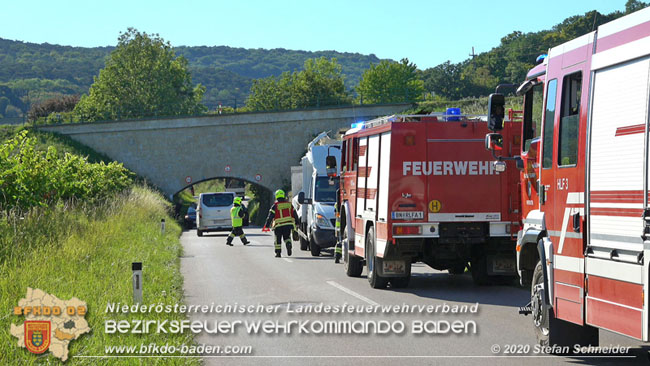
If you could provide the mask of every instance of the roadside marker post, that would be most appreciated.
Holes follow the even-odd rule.
[[[161,219],[161,236],[164,236],[165,230],[165,219]]]
[[[133,285],[133,297],[134,303],[138,304],[142,303],[143,296],[142,293],[142,262],[133,262],[132,265],[133,277],[132,275]]]

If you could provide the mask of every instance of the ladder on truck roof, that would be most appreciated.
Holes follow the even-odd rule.
[[[448,114],[441,112],[434,112],[430,114],[411,114],[413,115],[399,114],[379,117],[371,120],[360,122],[355,124],[351,130],[366,129],[393,122],[420,122],[425,119],[423,122],[457,122],[470,121],[483,122],[487,121],[487,115],[470,115]]]
[[[429,114],[398,114],[379,117],[371,120],[358,122],[352,125],[350,129],[345,132],[345,136],[359,131],[363,129],[367,129],[383,125],[387,123],[414,122],[487,122],[488,115],[452,114],[447,114],[443,112],[433,112]],[[509,109],[504,122],[521,122],[523,119],[523,112]]]

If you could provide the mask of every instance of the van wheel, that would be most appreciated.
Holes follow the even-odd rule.
[[[453,275],[460,275],[464,273],[466,268],[466,263],[462,262],[464,263],[457,264],[448,269],[448,272]]]
[[[555,318],[553,309],[549,306],[545,306],[544,282],[543,269],[541,261],[536,266],[533,275],[531,289],[531,305],[533,322],[538,343],[543,346],[567,346],[570,354],[574,349],[575,345],[584,346],[597,346],[599,342],[599,338],[598,329],[587,325],[581,326]],[[564,353],[561,348],[553,349],[558,353]]]
[[[304,239],[302,235],[299,235],[300,249],[304,251],[310,250],[309,249],[309,242],[305,239]],[[303,227],[303,225],[300,225],[302,233],[304,233],[306,232]]]
[[[321,248],[314,242],[313,238],[314,237],[310,238],[309,245],[310,251],[312,256],[316,257],[320,256]]]
[[[197,228],[197,233],[198,237],[202,237],[203,235],[203,231],[198,229]]]
[[[344,263],[345,268],[347,276],[352,277],[359,277],[363,271],[363,267],[362,263],[361,258],[355,255],[350,256],[349,251],[349,243],[348,239],[347,228],[344,228],[342,242],[343,257]]]
[[[379,276],[377,272],[376,267],[378,263],[375,251],[374,236],[374,229],[372,226],[368,231],[366,238],[366,250],[367,276],[369,283],[372,288],[386,288],[388,281],[386,278]]]

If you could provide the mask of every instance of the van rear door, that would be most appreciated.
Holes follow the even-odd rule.
[[[210,227],[214,226],[223,227],[231,226],[230,211],[234,200],[235,194],[231,192],[226,192],[222,193],[207,193],[203,194],[201,203],[202,207],[202,219],[204,220],[205,226]]]

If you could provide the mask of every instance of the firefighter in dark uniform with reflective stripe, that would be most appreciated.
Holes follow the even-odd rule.
[[[272,228],[275,235],[275,256],[279,258],[281,254],[282,241],[284,240],[288,256],[291,256],[292,252],[292,241],[291,237],[292,233],[295,229],[295,222],[296,214],[291,203],[287,201],[284,190],[276,190],[275,195],[276,201],[271,208],[267,217],[265,227],[269,227],[272,222]]]
[[[230,211],[231,218],[232,224],[232,230],[227,239],[226,245],[233,246],[232,242],[235,236],[239,236],[243,244],[246,245],[250,243],[245,236],[242,228],[243,224],[243,218],[245,215],[245,211],[242,207],[242,197],[235,197],[233,202],[233,206]]]
[[[339,263],[341,259],[342,255],[342,234],[340,231],[340,191],[338,188],[336,191],[335,218],[336,217],[335,225],[336,239],[335,250],[334,248],[335,256],[335,263]]]

